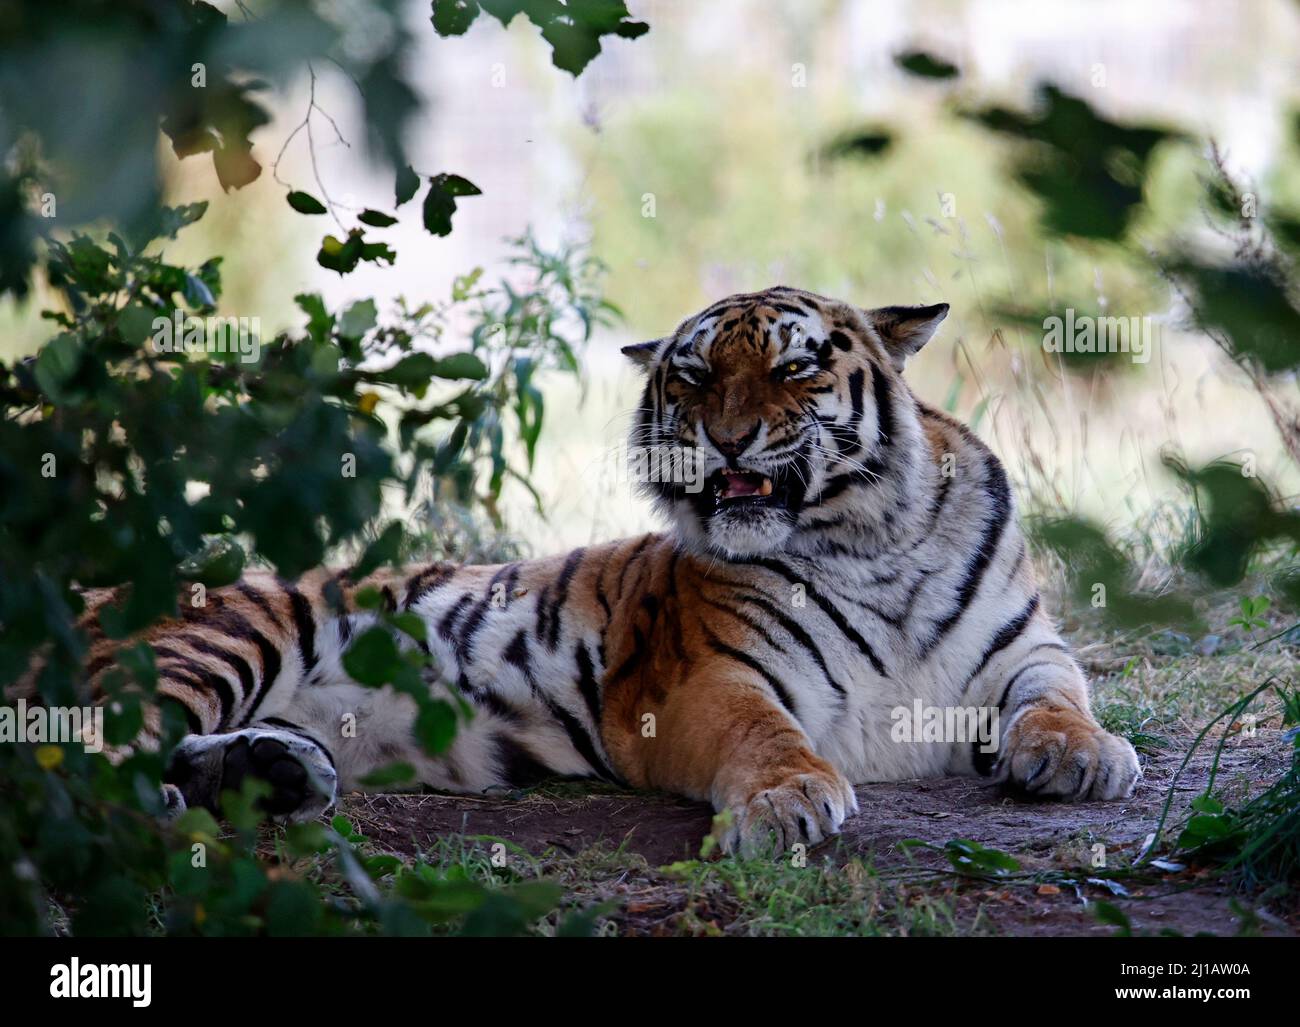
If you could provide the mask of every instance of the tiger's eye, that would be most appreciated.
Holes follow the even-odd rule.
[[[800,370],[800,364],[796,362],[791,362],[787,364],[785,369],[788,374],[793,374]]]

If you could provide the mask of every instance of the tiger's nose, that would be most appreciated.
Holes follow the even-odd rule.
[[[705,432],[711,443],[725,456],[729,458],[735,458],[739,456],[753,443],[759,432],[760,422],[756,421],[748,431],[740,432],[720,432],[716,434],[706,426]]]

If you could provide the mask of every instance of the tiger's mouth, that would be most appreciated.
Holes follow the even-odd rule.
[[[723,469],[715,472],[707,480],[707,487],[703,493],[712,500],[712,513],[735,509],[788,508],[790,500],[789,490],[784,487],[784,476],[778,474],[776,479],[758,472]]]
[[[699,489],[682,497],[688,500],[700,522],[710,525],[709,532],[725,532],[730,539],[738,532],[771,532],[779,525],[792,526],[806,499],[806,484],[812,472],[805,452],[801,450],[783,464],[771,464],[763,470],[723,467],[703,476]],[[738,552],[751,548],[747,544],[734,550]]]
[[[763,470],[722,467],[703,477],[703,488],[689,496],[699,528],[713,549],[732,559],[778,551],[795,530],[806,499],[807,483],[812,472],[806,451],[801,450],[781,464],[768,460]]]

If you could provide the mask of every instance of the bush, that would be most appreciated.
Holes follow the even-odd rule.
[[[463,175],[413,171],[402,146],[403,127],[423,109],[399,71],[413,46],[395,0],[376,0],[335,10],[271,1],[237,24],[206,2],[75,2],[69,9],[31,1],[6,10],[0,54],[0,292],[22,297],[42,274],[62,309],[45,311],[54,332],[35,357],[0,366],[0,681],[10,699],[36,656],[35,701],[53,708],[90,705],[82,664],[88,641],[77,625],[88,587],[118,589],[98,619],[109,637],[124,640],[259,560],[288,578],[339,557],[364,570],[432,551],[449,552],[458,542],[429,532],[429,523],[502,531],[497,501],[510,485],[526,489],[545,415],[536,376],[551,369],[574,375],[590,332],[618,312],[601,297],[602,268],[579,247],[545,250],[528,233],[515,241],[511,282],[485,285],[481,268],[458,279],[448,300],[381,313],[369,298],[331,312],[318,294],[296,296],[304,328],[264,340],[253,323],[220,318],[222,256],[189,268],[166,260],[166,245],[205,214],[206,203],[165,207],[156,156],[160,128],[178,158],[209,158],[221,187],[235,190],[261,175],[250,135],[270,121],[264,92],[305,72],[314,86],[306,121],[325,116],[315,104],[316,61],[352,79],[361,95],[371,156],[394,170],[396,208],[418,196],[422,224],[434,237],[450,233],[457,204],[480,193]],[[160,824],[162,755],[137,750],[115,764],[77,744],[38,739],[39,745],[0,745],[0,930],[15,934],[428,932],[456,921],[477,932],[520,930],[555,905],[555,890],[529,884],[503,893],[421,867],[398,872],[384,860],[359,856],[352,827],[342,818],[277,833],[260,855],[256,784],[225,799],[226,834],[204,810]],[[620,3],[569,6],[552,3],[484,4],[504,25],[520,12],[540,28],[558,66],[575,75],[600,51],[601,36],[644,33]],[[420,703],[420,741],[435,754],[450,743],[460,711],[419,686],[420,651],[398,657],[389,631],[419,635],[423,625],[397,615],[351,658],[359,680],[406,689]],[[335,206],[317,180],[316,193],[289,188],[286,203],[303,216],[333,215],[342,235],[326,234],[315,259],[340,275],[396,256],[377,234],[398,218],[374,207],[352,215]],[[151,649],[127,644],[105,679],[105,741],[122,746],[136,737],[157,682]],[[431,8],[440,35],[463,33],[480,6],[438,2]],[[168,716],[164,752],[185,729]],[[452,338],[452,318],[472,325],[465,342]],[[358,24],[369,26],[368,46],[353,46]],[[84,89],[86,67],[95,68],[95,90]]]

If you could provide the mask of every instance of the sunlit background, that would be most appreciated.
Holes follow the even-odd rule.
[[[509,528],[531,552],[542,553],[656,526],[620,472],[616,453],[638,393],[637,377],[618,352],[620,344],[665,333],[688,313],[728,293],[785,283],[870,305],[950,302],[950,320],[908,371],[917,394],[971,422],[1008,463],[1023,505],[1089,513],[1115,526],[1152,523],[1174,487],[1158,458],[1170,446],[1196,461],[1252,452],[1261,474],[1292,494],[1300,486],[1257,392],[1206,338],[1180,330],[1181,311],[1155,273],[1108,246],[1047,241],[1037,228],[1037,201],[1006,172],[1006,150],[955,112],[964,104],[1031,106],[1038,84],[1053,81],[1114,120],[1164,125],[1219,142],[1229,167],[1260,193],[1300,204],[1292,117],[1300,104],[1300,8],[1295,3],[1152,0],[1068,4],[1001,0],[632,0],[628,8],[652,30],[635,42],[608,37],[600,55],[578,80],[554,68],[536,30],[521,17],[507,30],[483,17],[463,37],[442,39],[429,32],[424,0],[407,10],[421,49],[407,73],[434,113],[409,139],[414,168],[425,174],[454,170],[481,186],[484,195],[461,201],[451,237],[431,238],[411,212],[385,234],[399,255],[393,268],[366,265],[342,278],[312,261],[327,219],[299,217],[283,202],[287,185],[325,194],[345,208],[391,207],[392,171],[368,165],[353,84],[329,67],[317,67],[311,133],[294,136],[275,169],[235,195],[223,195],[206,161],[178,162],[164,146],[170,203],[211,200],[209,215],[168,251],[179,262],[225,253],[223,314],[260,317],[265,334],[298,325],[295,292],[320,290],[331,308],[366,295],[386,304],[447,298],[454,278],[480,266],[488,280],[512,275],[504,240],[532,228],[545,243],[586,242],[608,267],[607,294],[626,314],[622,325],[597,332],[585,354],[583,380],[556,375],[543,381],[548,411],[534,475],[545,517],[522,488],[507,488],[503,503]],[[1160,338],[1151,362],[1088,376],[1067,374],[1036,333],[998,316],[1009,304],[1048,310],[1065,296],[1118,316],[1152,317]],[[1197,206],[1206,155],[1199,141],[1159,147],[1138,238],[1152,245],[1209,231]],[[268,169],[309,108],[308,77],[274,101],[277,119],[254,135],[255,155]],[[32,352],[50,333],[35,316],[40,292],[26,306],[0,305],[1,355]],[[956,85],[907,77],[894,63],[896,53],[920,47],[961,67]],[[891,139],[880,154],[836,155],[832,143],[865,130]]]

